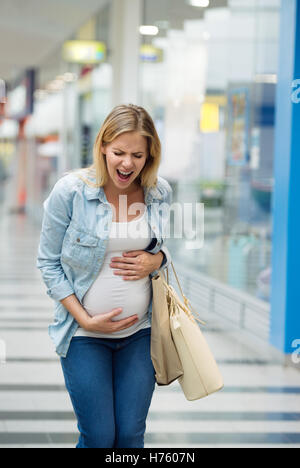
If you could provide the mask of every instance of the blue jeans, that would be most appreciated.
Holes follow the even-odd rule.
[[[141,330],[126,338],[109,339],[84,337],[73,337],[66,358],[61,358],[61,362],[67,390],[68,390],[77,419],[80,436],[76,448],[143,448],[147,414],[150,406],[155,386],[155,372],[150,355],[151,327]]]

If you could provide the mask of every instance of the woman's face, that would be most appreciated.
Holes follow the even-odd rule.
[[[146,162],[147,156],[147,139],[138,132],[126,132],[115,138],[112,142],[101,147],[102,153],[106,155],[106,160],[109,177],[108,187],[122,191],[128,191],[128,189],[134,187],[136,183],[134,183],[141,172]],[[122,175],[121,172],[129,175]]]

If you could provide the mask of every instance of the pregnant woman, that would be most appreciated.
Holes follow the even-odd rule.
[[[95,141],[93,163],[90,167],[71,172],[59,179],[44,204],[44,214],[37,263],[48,289],[47,293],[56,303],[54,323],[48,329],[60,358],[65,381],[77,419],[80,434],[77,448],[133,448],[144,447],[144,436],[147,416],[155,386],[155,375],[150,352],[152,305],[152,290],[151,279],[160,269],[169,265],[171,259],[167,248],[163,245],[164,227],[168,222],[168,210],[171,200],[171,188],[167,181],[157,175],[161,156],[160,142],[151,117],[143,108],[133,105],[124,105],[115,107],[105,120]]]

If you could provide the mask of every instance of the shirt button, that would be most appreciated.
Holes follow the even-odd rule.
[[[76,241],[79,242],[80,242],[80,238],[77,238]]]

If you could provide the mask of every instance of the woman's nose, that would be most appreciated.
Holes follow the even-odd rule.
[[[129,156],[130,157],[125,157],[123,160],[123,165],[124,169],[128,169],[129,170],[134,166],[132,158]]]

